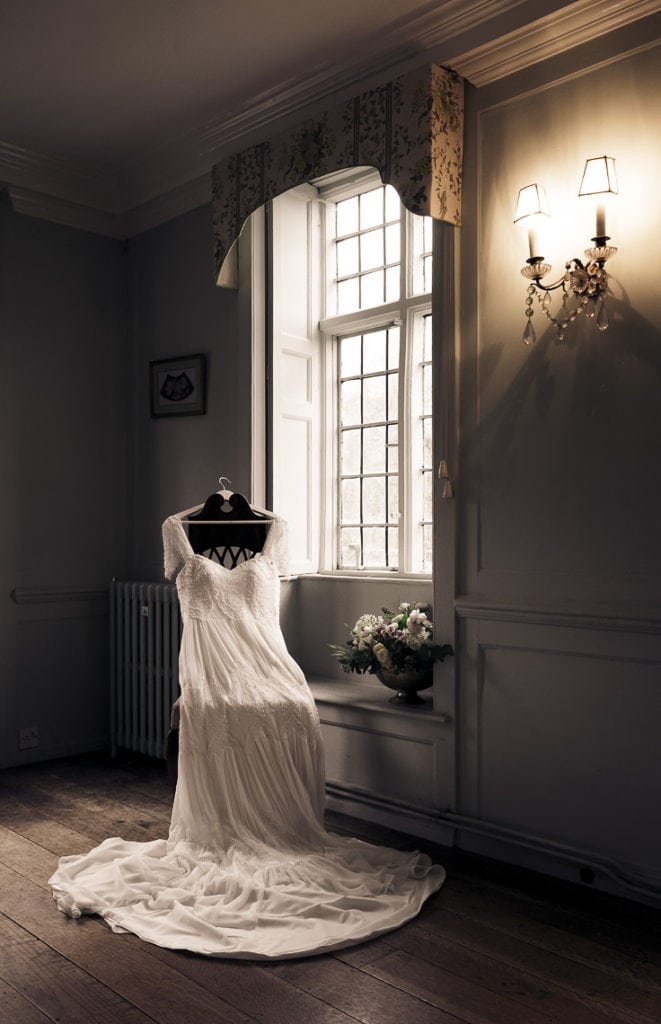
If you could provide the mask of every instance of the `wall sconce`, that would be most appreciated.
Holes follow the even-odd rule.
[[[595,235],[592,239],[594,245],[584,251],[585,261],[575,257],[566,263],[564,275],[553,284],[546,285],[541,282],[553,269],[539,253],[538,229],[544,218],[550,215],[544,187],[536,183],[520,189],[514,223],[527,229],[530,255],[520,273],[529,281],[525,308],[526,324],[523,334],[524,343],[531,346],[537,339],[532,321],[534,297],[537,297],[542,310],[556,329],[558,341],[564,340],[566,329],[581,313],[596,320],[597,329],[604,332],[609,324],[605,301],[608,290],[608,276],[604,268],[607,260],[617,252],[617,247],[607,245],[605,205],[607,196],[618,192],[615,171],[615,162],[612,157],[604,156],[586,160],[578,195],[597,197]],[[562,288],[562,305],[558,316],[551,315],[551,291]]]

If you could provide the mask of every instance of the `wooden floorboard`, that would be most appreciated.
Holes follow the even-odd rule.
[[[406,849],[422,846],[449,869],[447,881],[412,922],[377,939],[331,954],[273,963],[213,959],[152,946],[131,935],[116,935],[98,918],[68,919],[55,908],[47,883],[61,855],[82,853],[112,834],[143,841],[166,836],[172,798],[163,763],[133,756],[115,761],[96,755],[0,771],[0,1024],[88,1024],[194,1024],[508,1024],[661,1024],[661,927],[659,913],[650,908],[454,851],[439,850],[397,833],[338,815],[329,815],[329,829]]]
[[[118,1019],[130,1024],[148,1024],[148,1018],[89,973],[60,955],[52,947],[36,938],[31,932],[0,913],[0,976],[28,1001],[48,1018],[54,1021],[66,1020],[70,1024],[114,1024]]]
[[[11,986],[0,978],[0,1024],[15,1024],[19,1022],[23,1024],[50,1024],[52,1018],[48,1016]]]

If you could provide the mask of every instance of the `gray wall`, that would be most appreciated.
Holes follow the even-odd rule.
[[[107,580],[127,569],[128,369],[124,259],[121,243],[12,213],[7,200],[0,203],[0,344],[2,349],[0,459],[0,521],[3,525],[0,552],[0,765],[101,747],[108,741],[107,630]],[[18,731],[29,726],[39,729],[39,747],[19,751]]]
[[[239,342],[239,305],[237,291],[216,288],[213,276],[211,210],[206,205],[131,240],[129,254],[129,285],[131,300],[131,360],[130,371],[132,432],[130,515],[128,525],[130,541],[130,579],[162,579],[161,523],[167,516],[198,503],[216,489],[220,474],[230,478],[233,489],[249,494],[251,477],[250,346]],[[151,419],[148,381],[149,361],[202,352],[207,356],[207,411],[206,415]]]
[[[658,723],[661,717],[660,540],[661,466],[657,451],[661,428],[661,299],[654,256],[661,206],[657,183],[661,138],[656,128],[661,90],[661,56],[644,23],[469,95],[466,222],[462,237],[462,303],[459,360],[461,404],[458,480],[460,651],[456,700],[458,763],[456,809],[470,821],[458,836],[463,845],[577,876],[577,864],[597,866],[597,884],[610,885],[619,873],[631,892],[657,884],[661,847]],[[611,261],[611,327],[602,335],[580,317],[561,346],[539,310],[534,317],[539,339],[532,351],[521,344],[526,283],[518,272],[528,255],[525,238],[512,223],[518,188],[537,180],[545,184],[555,217],[544,252],[560,273],[566,259],[582,253],[594,231],[594,217],[576,196],[585,159],[605,153],[616,157],[621,191],[606,225],[619,252]]]
[[[3,540],[0,544],[2,588],[0,707],[0,765],[13,764],[108,746],[108,583],[111,578],[162,579],[161,521],[169,514],[196,503],[216,488],[219,475],[228,475],[234,488],[249,493],[251,480],[250,349],[238,343],[239,298],[236,292],[217,289],[213,277],[210,209],[204,206],[124,244],[13,213],[6,202],[0,208],[0,285],[3,429],[0,443]],[[208,414],[152,420],[149,402],[149,361],[199,352],[206,353],[208,364]],[[38,728],[38,745],[19,750],[19,729]]]

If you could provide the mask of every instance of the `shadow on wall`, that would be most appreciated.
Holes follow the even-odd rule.
[[[658,328],[634,311],[623,289],[619,298],[610,293],[607,300],[610,320],[609,330],[597,332],[593,319],[578,319],[567,331],[564,341],[558,341],[555,328],[550,324],[536,344],[528,349],[519,368],[497,400],[487,403],[479,425],[482,441],[488,443],[482,461],[501,459],[513,446],[522,414],[531,401],[538,419],[544,420],[551,416],[560,385],[558,375],[565,377],[565,387],[571,374],[571,396],[564,401],[564,413],[574,425],[590,420],[615,425],[617,418],[617,407],[628,365],[631,361],[652,371],[657,380],[661,380],[661,348]],[[485,395],[496,376],[508,348],[503,342],[495,342],[479,354],[479,378],[475,364],[467,369],[467,379],[479,379],[480,394]],[[561,354],[573,353],[573,358],[559,364],[554,352]],[[477,468],[474,463],[463,469],[471,473]],[[513,343],[524,347],[518,339]]]
[[[610,326],[606,332],[596,331],[592,320],[576,320],[560,345],[551,324],[530,350],[519,339],[524,324],[516,324],[511,341],[498,334],[462,372],[463,385],[461,495],[469,549],[475,553],[477,572],[501,573],[497,587],[519,593],[522,588],[544,598],[577,596],[578,591],[601,595],[599,599],[649,601],[661,570],[661,535],[658,528],[658,509],[661,498],[661,465],[654,442],[661,434],[661,404],[659,397],[661,350],[658,327],[632,309],[626,293],[609,296]],[[466,586],[489,587],[496,577],[482,576]]]

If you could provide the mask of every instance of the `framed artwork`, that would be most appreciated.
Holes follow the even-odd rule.
[[[152,417],[191,415],[203,415],[206,411],[206,360],[203,354],[192,355],[150,362],[150,400]]]

